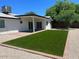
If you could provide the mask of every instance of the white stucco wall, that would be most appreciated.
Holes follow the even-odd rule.
[[[28,23],[31,22],[33,22],[32,18],[31,17],[23,18],[22,16],[21,21],[24,23],[20,24],[20,31],[29,31]],[[42,19],[35,17],[34,21],[34,23],[36,27],[36,22],[42,22],[42,28],[45,29],[45,26],[44,19]]]
[[[0,18],[1,19],[3,19],[5,22],[5,28],[0,28],[0,34],[3,33],[8,33],[22,31],[29,31],[28,22],[33,22],[32,18],[28,17],[23,18],[23,16],[20,21],[20,19],[16,20],[18,19],[13,19]],[[42,29],[51,29],[51,23],[50,25],[51,21],[52,20],[48,19],[37,17],[35,17],[34,22],[35,22],[35,26],[36,26],[36,22],[42,22]],[[19,22],[22,21],[22,23]]]
[[[25,19],[21,19],[22,23],[20,23],[20,27],[19,30],[22,31],[28,31],[28,18],[27,20]]]
[[[3,19],[5,22],[5,28],[0,28],[0,34],[5,33],[14,32],[18,32],[19,30],[20,24],[19,20],[14,19],[10,19],[1,18],[0,19]]]
[[[51,20],[49,19],[45,19],[44,22],[44,26],[46,30],[50,30],[51,28]]]
[[[36,22],[42,22],[42,29],[51,29],[51,20],[49,19],[37,17],[35,16],[34,20],[35,24],[36,27]],[[29,31],[28,22],[33,22],[32,17],[23,17],[22,16],[21,21],[24,23],[20,24],[20,31]]]

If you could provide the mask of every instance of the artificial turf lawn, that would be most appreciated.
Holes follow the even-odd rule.
[[[63,56],[63,54],[64,50],[67,37],[68,32],[67,31],[57,30],[49,30],[45,31],[38,33],[27,36],[21,37],[22,38],[17,38],[17,39],[6,42],[3,43],[6,44],[7,44],[15,46],[24,48],[38,51],[50,54],[61,56]]]

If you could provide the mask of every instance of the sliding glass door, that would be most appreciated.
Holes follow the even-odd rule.
[[[36,30],[41,30],[42,28],[42,22],[36,22]]]
[[[33,22],[30,22],[28,23],[29,31],[33,31]]]

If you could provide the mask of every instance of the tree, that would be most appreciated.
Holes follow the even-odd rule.
[[[79,4],[77,4],[76,7],[75,13],[79,14]]]
[[[67,24],[68,28],[69,26],[72,22],[77,21],[79,20],[79,4],[76,4],[72,3],[68,0],[57,0],[57,3],[53,6],[49,8],[46,12],[47,17],[48,16],[51,16],[54,20],[59,21],[63,21]]]

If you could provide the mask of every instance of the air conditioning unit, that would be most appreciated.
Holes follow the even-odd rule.
[[[11,7],[9,6],[2,6],[2,13],[8,14],[11,13]]]

